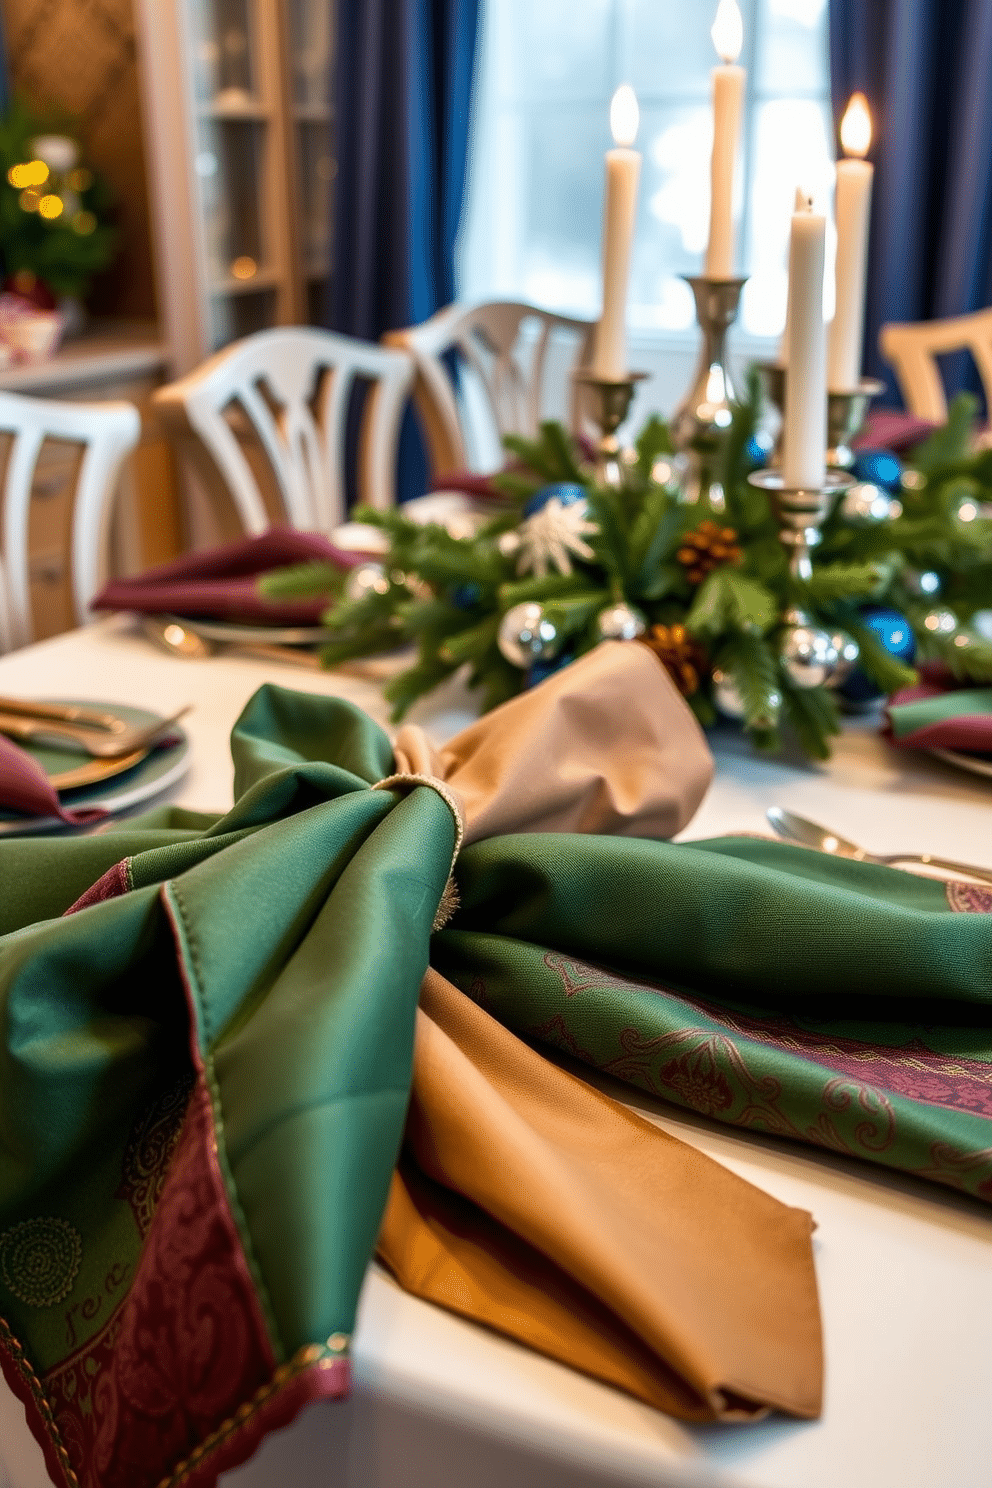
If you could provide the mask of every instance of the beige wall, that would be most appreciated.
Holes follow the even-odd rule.
[[[130,0],[0,0],[12,87],[39,106],[55,102],[76,116],[86,160],[108,178],[117,200],[120,255],[113,267],[96,281],[88,301],[93,312],[102,315],[152,319],[156,313],[132,4]]]

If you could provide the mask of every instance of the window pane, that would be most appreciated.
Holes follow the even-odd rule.
[[[759,91],[768,94],[822,94],[828,73],[825,16],[826,0],[759,0],[759,27],[760,45],[757,59],[756,80]]]
[[[787,246],[796,185],[812,191],[819,210],[828,208],[834,172],[830,150],[831,126],[827,101],[778,99],[755,106],[753,165],[750,186],[750,226],[746,254],[751,276],[742,296],[741,322],[748,333],[765,336],[779,334],[784,326],[787,283]],[[827,313],[832,316],[833,306],[827,305]],[[832,281],[828,263],[827,282]]]
[[[564,98],[600,99],[610,91],[614,0],[502,0],[491,0],[488,9],[499,13],[501,94],[531,101],[548,101]]]
[[[666,3],[662,0],[632,0],[627,10],[626,23],[623,27],[619,68],[623,80],[630,81],[641,100],[708,95],[710,71],[717,60],[710,35],[717,0],[693,0],[680,4]],[[746,19],[749,7],[746,0],[740,6]]]
[[[459,290],[466,298],[520,297],[553,308],[593,317],[599,313],[601,216],[610,95],[621,81],[633,83],[641,104],[642,174],[628,306],[629,323],[635,330],[695,333],[692,296],[680,275],[701,273],[709,223],[711,124],[710,74],[716,58],[709,34],[718,0],[489,0],[484,9],[468,196],[460,245]],[[748,85],[735,208],[738,266],[753,277],[745,290],[740,325],[753,336],[777,336],[784,321],[786,248],[795,189],[800,182],[815,192],[820,209],[829,209],[833,172],[827,72],[826,0],[742,0]]]

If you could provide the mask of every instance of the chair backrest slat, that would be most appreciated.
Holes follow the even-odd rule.
[[[75,479],[69,560],[74,614],[79,624],[89,619],[88,606],[106,576],[112,506],[122,465],[140,438],[141,424],[137,409],[125,402],[99,404],[69,403],[0,392],[0,432],[12,435],[3,489],[2,548],[0,552],[0,650],[29,643],[34,635],[30,586],[30,523],[32,491],[38,460],[47,439],[82,445],[84,454]]]
[[[263,532],[270,520],[259,484],[229,419],[237,409],[262,448],[286,519],[294,527],[328,531],[345,519],[345,444],[349,403],[357,379],[368,380],[381,395],[367,397],[363,415],[363,455],[358,473],[360,498],[380,508],[394,504],[399,414],[412,382],[413,365],[405,354],[311,327],[278,327],[231,344],[186,377],[157,391],[153,400],[166,422],[192,431],[206,449],[225,482],[244,528],[250,533]]]
[[[984,389],[987,405],[992,411],[992,307],[971,314],[917,323],[889,323],[882,326],[879,335],[879,345],[882,356],[893,368],[906,406],[916,416],[940,423],[947,419],[947,400],[936,358],[942,354],[968,350],[974,358]]]
[[[462,398],[449,366],[451,355],[474,375],[484,394],[495,432],[501,438],[509,432],[533,437],[542,418],[547,416],[548,347],[554,335],[568,336],[573,343],[564,376],[587,364],[591,354],[594,323],[548,312],[520,302],[490,302],[473,306],[451,305],[420,325],[386,334],[384,343],[410,352],[418,368],[415,396],[427,436],[434,476],[469,465],[469,446],[461,408]],[[579,432],[579,400],[573,383],[566,399],[571,428]]]

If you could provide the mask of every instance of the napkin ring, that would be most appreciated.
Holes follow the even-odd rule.
[[[425,786],[435,791],[449,808],[455,822],[455,837],[449,873],[432,926],[433,933],[441,930],[457,910],[459,902],[457,887],[452,876],[455,863],[464,839],[465,831],[464,819],[458,798],[446,783],[436,776],[423,773],[401,772],[387,777],[375,783],[371,788],[375,790],[408,790],[417,786]]]

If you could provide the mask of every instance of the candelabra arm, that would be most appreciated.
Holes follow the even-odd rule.
[[[685,276],[693,292],[697,319],[702,335],[699,356],[689,389],[673,416],[670,425],[673,442],[684,464],[683,499],[690,501],[706,500],[717,509],[722,509],[724,497],[716,469],[722,438],[732,419],[731,405],[735,395],[727,354],[727,333],[736,318],[745,278],[715,279],[707,277]]]
[[[811,551],[822,539],[821,529],[838,495],[853,484],[853,478],[847,472],[827,469],[822,486],[805,488],[786,487],[780,469],[766,469],[753,472],[748,476],[748,482],[768,494],[780,528],[780,540],[790,551],[790,573],[796,580],[807,581],[812,577]]]
[[[587,403],[590,414],[600,431],[596,451],[596,474],[600,484],[616,488],[622,487],[621,446],[616,432],[626,419],[637,383],[647,378],[649,374],[644,372],[632,372],[620,379],[606,379],[591,370],[580,370],[574,374],[575,380],[588,391]]]

